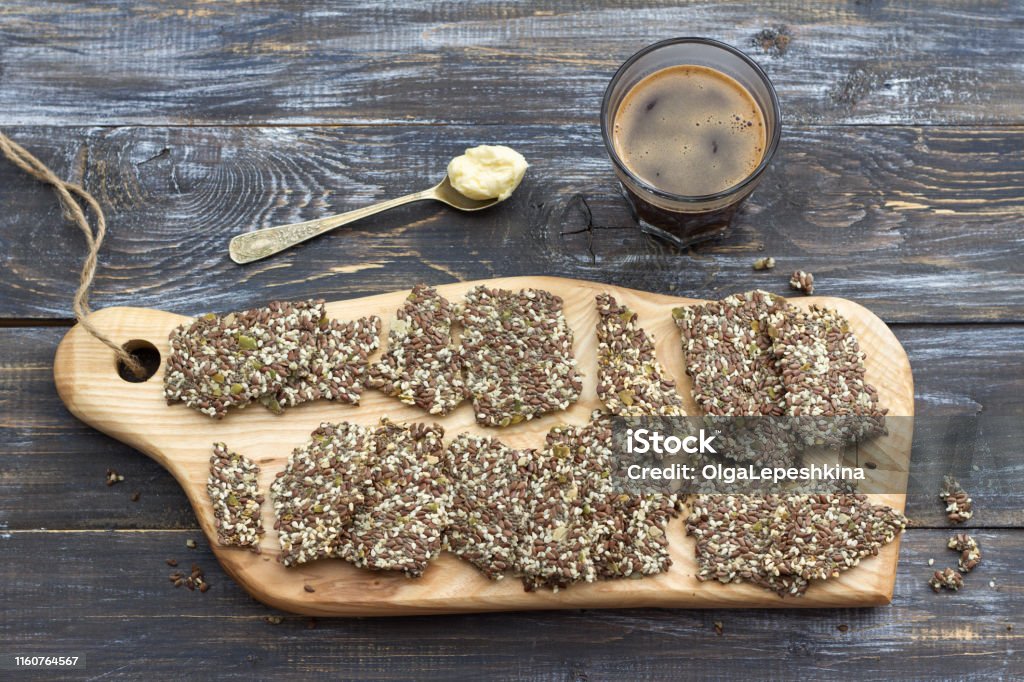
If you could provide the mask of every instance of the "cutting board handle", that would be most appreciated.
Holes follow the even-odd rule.
[[[131,374],[122,370],[119,374],[118,361],[113,351],[94,337],[80,323],[71,328],[59,344],[54,361],[54,380],[59,395],[71,413],[87,424],[158,459],[145,418],[141,418],[142,408],[155,400],[162,401],[162,391],[154,390],[153,383],[163,384],[163,362],[170,352],[168,336],[172,328],[190,319],[158,310],[127,307],[112,307],[93,312],[88,320],[110,338],[130,351],[145,349],[144,354],[153,359],[154,373],[146,381],[126,380]],[[126,419],[126,414],[139,411],[140,420]]]

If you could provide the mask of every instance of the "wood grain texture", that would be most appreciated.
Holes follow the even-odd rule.
[[[1024,530],[975,533],[986,555],[960,593],[934,594],[926,585],[931,557],[939,567],[956,558],[944,545],[951,530],[915,530],[905,532],[893,604],[883,608],[783,610],[584,610],[372,619],[316,619],[312,630],[307,617],[286,615],[278,626],[263,620],[275,612],[253,600],[222,571],[199,533],[186,531],[114,532],[0,532],[0,574],[6,602],[19,605],[0,619],[0,635],[5,647],[29,654],[53,653],[55,644],[87,656],[89,677],[178,679],[185,665],[198,678],[307,680],[313,677],[368,680],[478,680],[482,679],[605,680],[749,679],[753,670],[760,679],[927,679],[984,680],[1024,678],[1024,614],[1019,596],[1023,590]],[[166,558],[177,558],[184,567],[199,563],[212,587],[205,595],[170,585]],[[61,557],[38,571],[40,557]],[[185,549],[186,538],[198,539],[198,550]],[[722,636],[715,634],[714,622],[722,623]]]
[[[962,0],[830,3],[812,1],[672,3],[633,0],[627,3],[570,1],[549,7],[503,0],[446,2],[333,3],[274,0],[244,6],[198,0],[140,3],[129,0],[95,3],[16,0],[5,3],[0,19],[0,125],[332,123],[574,123],[594,121],[605,85],[621,62],[648,43],[682,34],[718,38],[750,52],[767,70],[779,90],[787,123],[1004,123],[1024,121],[1019,87],[1024,51],[1018,38],[1024,7],[1015,2],[968,3]],[[787,25],[791,39],[782,55],[753,43],[760,30]]]
[[[339,299],[428,283],[517,274],[557,274],[705,298],[760,285],[785,294],[784,273],[753,275],[748,263],[761,254],[819,274],[819,292],[861,300],[887,320],[926,323],[893,327],[915,366],[918,414],[1024,413],[1024,326],[951,323],[1022,322],[1022,135],[1021,78],[1021,3],[954,0],[823,3],[783,0],[758,3],[568,2],[542,6],[514,1],[335,3],[264,0],[258,3],[11,0],[0,5],[0,126],[65,174],[100,192],[113,229],[96,301],[195,313],[316,295]],[[269,612],[222,573],[203,541],[183,492],[160,465],[68,416],[49,377],[55,348],[69,317],[68,302],[83,245],[62,223],[52,194],[0,162],[0,624],[1,652],[53,653],[52,642],[88,654],[90,678],[217,676],[227,678],[479,679],[483,677],[589,680],[760,677],[804,679],[1012,679],[1024,677],[1020,640],[1024,530],[979,531],[986,561],[959,595],[934,595],[925,586],[928,558],[947,561],[946,530],[907,530],[893,605],[887,608],[785,611],[595,610],[415,618],[319,620],[314,631],[298,616],[273,627],[262,620]],[[618,62],[644,43],[682,33],[711,35],[743,47],[768,70],[782,95],[786,125],[780,159],[739,220],[740,232],[720,245],[677,257],[624,228],[621,210],[598,205],[598,228],[562,235],[545,217],[569,195],[591,186],[606,198],[610,174],[595,128],[598,97]],[[473,221],[440,210],[394,214],[248,271],[231,270],[220,245],[241,230],[343,210],[418,186],[442,168],[450,149],[493,139],[525,147],[533,167],[514,210]],[[972,527],[1024,526],[1019,442],[977,461],[985,475],[971,484],[977,511]],[[200,561],[215,588],[203,596],[170,587],[163,558]],[[755,32],[787,24],[793,41],[781,56],[746,46]],[[942,528],[944,516],[930,493],[907,499],[913,522]],[[141,528],[140,532],[17,532],[21,529]],[[914,466],[942,463],[937,453],[918,447]],[[127,474],[123,485],[102,485],[108,466]],[[200,540],[195,554],[183,547],[187,536]],[[976,127],[872,127],[878,124]]]
[[[285,610],[314,615],[390,615],[593,607],[660,606],[689,607],[799,607],[885,604],[891,598],[899,541],[886,545],[877,557],[835,579],[813,585],[801,599],[784,599],[754,586],[698,582],[692,545],[679,518],[666,529],[674,565],[668,572],[643,580],[603,581],[554,592],[525,593],[518,580],[490,581],[469,564],[443,553],[418,580],[357,569],[340,561],[322,561],[287,569],[273,559],[280,554],[270,504],[263,509],[265,533],[259,556],[243,549],[214,547],[225,570],[259,600]],[[208,539],[216,536],[212,509],[206,491],[211,443],[221,441],[261,465],[260,486],[265,491],[290,454],[322,422],[344,420],[371,426],[385,415],[397,422],[437,421],[450,438],[459,433],[495,434],[495,430],[476,426],[471,404],[466,404],[445,417],[434,419],[376,391],[368,391],[357,408],[319,401],[293,408],[280,418],[262,409],[244,409],[216,422],[181,405],[167,406],[162,393],[162,371],[145,383],[126,383],[116,375],[112,352],[78,326],[67,333],[56,354],[54,374],[58,392],[70,411],[89,425],[143,452],[164,466],[182,486]],[[602,406],[596,394],[596,293],[611,292],[621,304],[637,312],[641,324],[655,337],[659,357],[696,415],[671,314],[672,307],[697,303],[692,299],[668,297],[595,284],[543,277],[488,280],[488,286],[510,289],[542,288],[563,298],[566,320],[575,333],[574,350],[585,381],[580,400],[567,411],[544,416],[498,432],[502,441],[514,448],[541,447],[549,428],[561,423],[586,424],[592,411]],[[864,308],[841,299],[807,297],[793,301],[802,307],[817,302],[838,309],[848,320],[866,356],[867,380],[878,389],[880,402],[894,415],[913,416],[913,380],[905,353],[886,325]],[[112,308],[94,313],[90,321],[119,344],[140,339],[152,343],[165,358],[170,353],[168,333],[189,318],[138,308]],[[389,321],[409,292],[401,292],[328,304],[328,315],[347,320],[375,314]],[[896,460],[909,457],[912,428],[902,428],[884,441],[885,455]],[[476,282],[439,286],[439,294],[457,302]],[[903,511],[905,494],[878,494],[872,498]],[[305,583],[316,587],[315,594],[303,590]]]
[[[1024,321],[1024,242],[1019,227],[1024,217],[1024,128],[787,128],[778,159],[723,241],[683,254],[663,246],[638,232],[620,199],[596,126],[540,127],[512,126],[486,129],[441,127],[329,128],[20,128],[7,131],[63,175],[82,183],[102,201],[111,224],[93,297],[95,304],[152,307],[186,314],[245,308],[273,298],[362,296],[415,285],[500,276],[549,274],[710,299],[758,286],[786,295],[788,272],[798,268],[815,272],[818,292],[861,301],[888,322]],[[533,164],[520,190],[499,207],[470,216],[433,204],[413,205],[369,219],[259,263],[239,268],[225,252],[231,236],[256,228],[325,216],[425,187],[442,176],[449,156],[479,142],[505,142],[522,151]],[[67,317],[84,247],[80,235],[63,222],[52,192],[7,164],[0,165],[0,316],[31,320]],[[578,192],[588,196],[594,220],[591,230],[570,201]],[[754,273],[751,262],[761,255],[774,255],[779,267],[772,273]]]

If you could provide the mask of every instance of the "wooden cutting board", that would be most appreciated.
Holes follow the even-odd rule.
[[[492,583],[470,565],[444,552],[418,580],[355,568],[341,560],[325,560],[287,569],[276,560],[279,549],[268,491],[275,473],[283,468],[293,448],[303,444],[320,422],[350,421],[371,426],[385,415],[396,421],[438,421],[449,438],[460,432],[496,434],[513,448],[540,447],[549,428],[560,423],[586,424],[592,410],[601,406],[596,395],[596,293],[607,292],[638,313],[640,324],[655,336],[658,357],[677,381],[692,414],[697,414],[670,309],[700,301],[641,292],[603,284],[547,277],[522,277],[443,285],[437,289],[454,303],[476,284],[517,290],[526,287],[543,288],[564,298],[566,317],[575,334],[575,353],[585,377],[582,398],[570,410],[499,430],[477,427],[469,403],[439,420],[370,388],[358,407],[322,401],[305,404],[277,416],[255,405],[217,422],[179,404],[167,406],[162,394],[163,366],[145,383],[132,383],[119,378],[112,352],[78,326],[69,331],[57,350],[54,375],[59,394],[71,412],[91,426],[143,452],[164,466],[184,488],[203,530],[225,570],[257,599],[280,609],[310,615],[371,616],[538,609],[624,607],[781,607],[864,606],[888,604],[893,594],[899,540],[837,579],[813,584],[802,598],[784,598],[750,585],[697,581],[693,539],[686,537],[682,518],[672,521],[668,534],[674,566],[667,573],[638,580],[618,580],[576,585],[564,590],[526,593],[517,577]],[[266,495],[262,554],[218,546],[206,486],[211,446],[216,440],[259,463],[261,487]],[[892,415],[913,415],[913,382],[907,355],[891,331],[868,310],[848,300],[824,297],[795,297],[790,301],[802,307],[817,303],[838,309],[848,319],[867,356],[867,375]],[[93,323],[117,342],[149,341],[166,359],[170,331],[190,318],[157,310],[109,307],[92,314]],[[384,320],[384,342],[390,319],[409,292],[399,292],[327,304],[329,315],[344,320],[375,314]],[[906,495],[874,495],[875,500],[903,511]],[[909,459],[910,433],[901,434],[898,445]]]

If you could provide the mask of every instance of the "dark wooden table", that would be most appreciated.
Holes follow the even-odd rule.
[[[7,0],[0,7],[0,128],[101,200],[111,224],[93,303],[155,307],[186,314],[242,308],[276,298],[349,298],[431,283],[523,274],[561,275],[701,298],[757,287],[787,293],[785,271],[813,270],[820,293],[857,299],[888,321],[911,355],[920,415],[1024,414],[1024,6],[1018,2],[895,1],[734,3],[572,2],[329,3],[276,0],[256,3]],[[584,611],[387,619],[275,619],[220,571],[176,482],[152,461],[74,420],[55,395],[51,374],[53,350],[72,322],[69,305],[85,244],[64,221],[51,191],[0,162],[0,653],[84,653],[89,668],[70,677],[306,677],[451,679],[489,676],[579,680],[700,677],[1021,678],[1024,674],[1024,471],[1019,448],[977,453],[976,518],[969,524],[983,545],[985,560],[961,593],[934,595],[926,585],[929,557],[949,564],[946,518],[933,494],[912,496],[893,605],[876,609],[791,611]],[[785,128],[777,161],[723,242],[680,254],[646,239],[612,203],[613,177],[598,134],[597,113],[604,86],[620,62],[645,44],[681,33],[714,37],[748,50],[774,78],[783,104]],[[265,262],[240,268],[226,258],[227,239],[249,229],[327,215],[426,186],[443,174],[447,159],[470,144],[510,143],[533,163],[524,187],[503,207],[475,217],[421,204],[373,218]],[[213,587],[205,595],[170,586],[165,558],[201,565]],[[598,207],[591,225],[560,211],[579,192]],[[777,258],[776,273],[753,273],[750,263],[761,254]],[[124,483],[105,486],[107,468],[123,473]],[[927,464],[931,453],[917,449],[914,462]]]

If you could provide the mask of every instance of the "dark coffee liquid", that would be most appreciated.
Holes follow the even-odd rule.
[[[740,183],[752,174],[762,160],[766,144],[766,130],[763,113],[751,94],[732,77],[707,67],[687,65],[667,68],[647,76],[628,92],[617,110],[614,122],[613,142],[620,159],[632,173],[654,187],[677,195],[701,196],[719,193]]]

